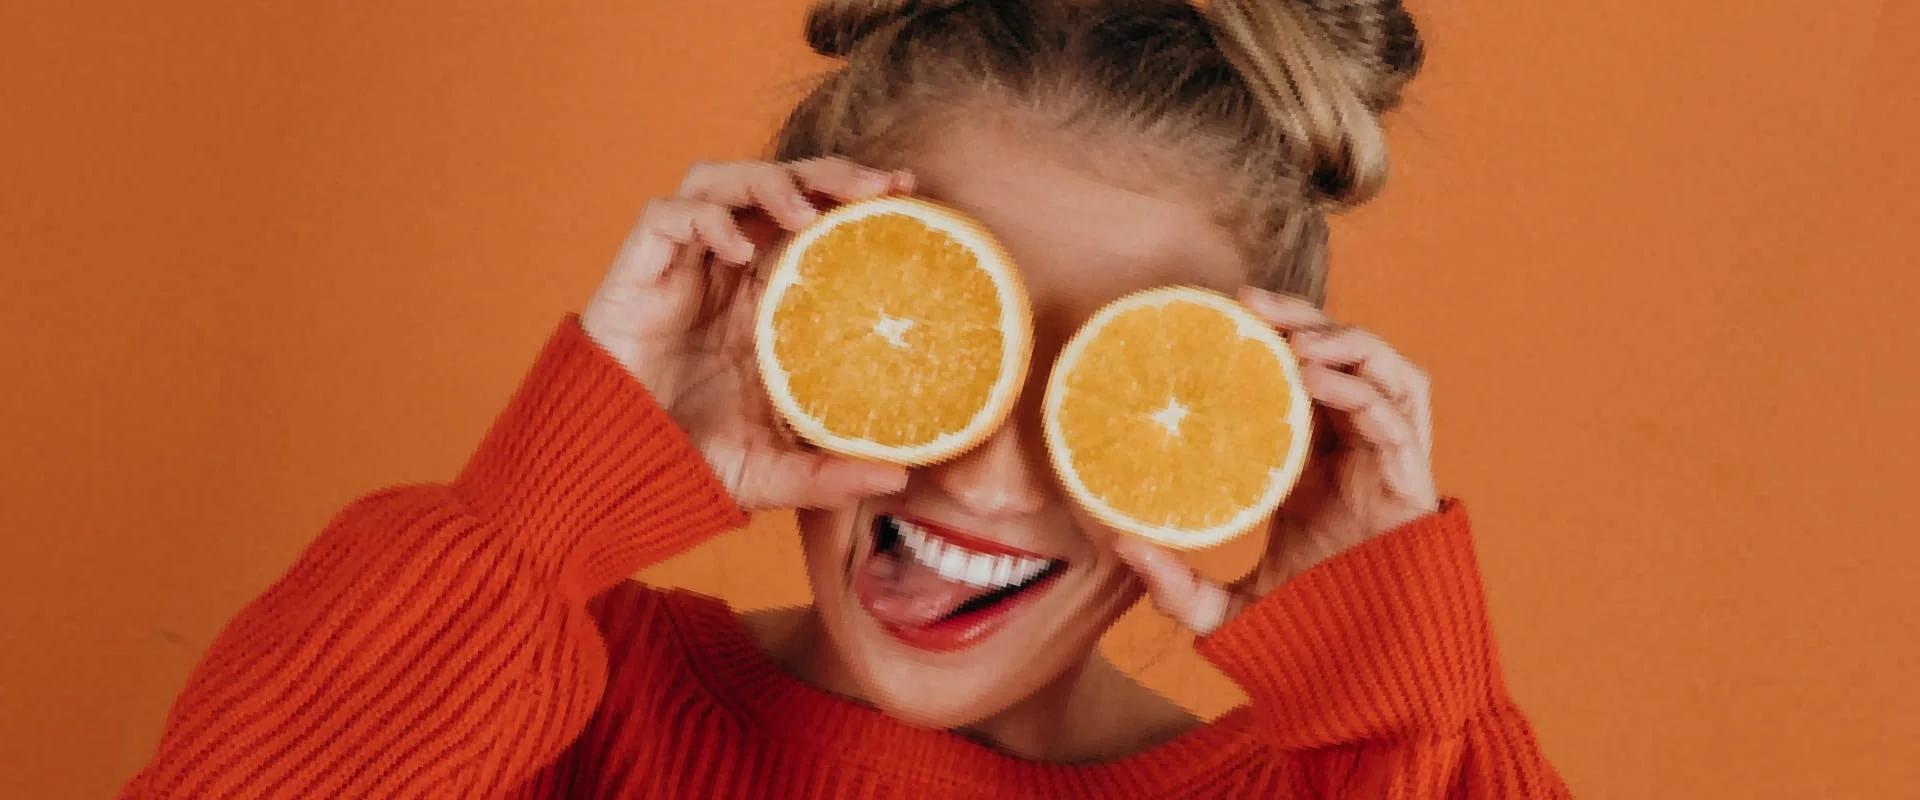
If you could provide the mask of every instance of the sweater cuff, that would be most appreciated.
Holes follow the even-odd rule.
[[[544,563],[563,565],[569,577],[584,581],[592,594],[719,532],[746,524],[747,520],[682,431],[636,379],[585,334],[577,314],[568,314],[548,341],[525,378],[452,487],[479,514],[533,549]]]
[[[1456,730],[1501,692],[1492,640],[1464,504],[1449,497],[1440,510],[1381,535],[1311,569],[1274,590],[1195,645],[1200,653],[1241,686],[1284,748],[1310,748],[1368,740],[1414,730]]]

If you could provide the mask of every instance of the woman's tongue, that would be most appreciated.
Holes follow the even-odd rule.
[[[870,614],[883,623],[906,627],[922,626],[940,619],[971,598],[986,591],[962,582],[943,579],[936,570],[928,568],[914,559],[900,559],[891,554],[876,553],[869,557],[855,580],[855,593]]]

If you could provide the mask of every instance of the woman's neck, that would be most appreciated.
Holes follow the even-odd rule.
[[[954,732],[1011,755],[1046,762],[1098,762],[1121,758],[1163,743],[1201,724],[1200,720],[1176,704],[1141,685],[1105,659],[1096,649],[1080,664],[1056,677],[1042,688],[992,716]],[[753,612],[741,618],[760,649],[792,676],[827,692],[866,702],[857,680],[826,639],[811,606]]]
[[[1014,755],[1048,762],[1097,762],[1117,759],[1148,749],[1200,724],[1199,720],[1174,703],[1132,680],[1096,650],[1081,664],[1009,708],[959,732]]]

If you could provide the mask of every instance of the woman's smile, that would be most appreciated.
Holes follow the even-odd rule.
[[[909,647],[941,653],[962,650],[983,641],[1019,617],[1048,593],[1070,566],[1066,559],[1000,542],[983,533],[966,531],[922,517],[885,513],[873,515],[864,562],[854,566],[854,592],[862,608],[882,630]]]

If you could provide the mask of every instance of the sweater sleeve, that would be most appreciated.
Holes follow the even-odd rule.
[[[1568,790],[1539,748],[1528,721],[1512,703],[1501,680],[1464,504],[1449,498],[1438,512],[1391,531],[1312,569],[1276,589],[1196,645],[1201,653],[1244,689],[1275,747],[1298,762],[1328,796],[1391,798],[1395,800],[1568,797]]]
[[[405,486],[372,493],[342,509],[281,578],[231,620],[206,652],[170,711],[156,754],[122,791],[125,798],[480,797],[508,791],[558,755],[586,724],[604,691],[607,651],[586,602],[629,574],[746,520],[670,418],[622,368],[589,340],[571,314],[563,321],[466,466],[450,484]]]

